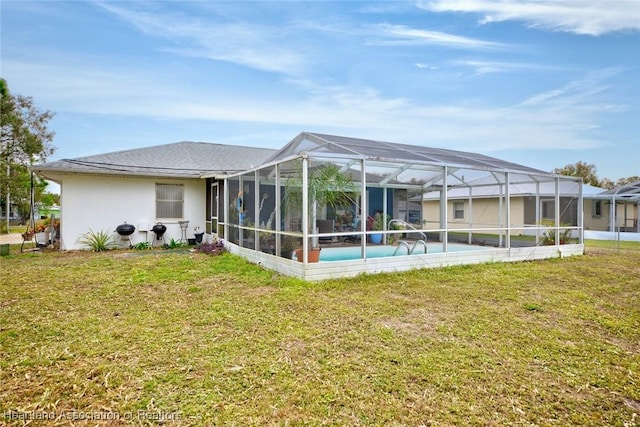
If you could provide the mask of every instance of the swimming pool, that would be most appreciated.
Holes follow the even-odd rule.
[[[361,246],[350,246],[348,247],[337,247],[323,248],[321,252],[319,261],[340,261],[357,259],[361,258]],[[392,245],[380,245],[370,246],[368,245],[366,249],[367,258],[392,257],[397,250],[396,256],[407,256],[407,248]],[[463,244],[458,244],[448,243],[448,252],[457,252],[487,249]],[[427,254],[442,253],[442,242],[428,243]],[[424,246],[419,246],[414,250],[414,255],[424,255]],[[297,259],[294,252],[292,259]]]

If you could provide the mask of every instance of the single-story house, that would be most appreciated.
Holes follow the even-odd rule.
[[[603,232],[619,231],[627,234],[627,240],[636,240],[638,231],[638,195],[633,196],[631,190],[640,186],[637,182],[616,189],[608,190],[586,184],[582,185],[583,211],[583,225],[586,238],[616,239],[612,234]],[[500,198],[505,190],[491,179],[485,179],[470,184],[468,188],[459,187],[448,192],[448,207],[450,228],[468,229],[472,224],[475,229],[489,229],[496,226],[500,221]],[[511,235],[535,235],[540,229],[531,229],[531,225],[552,223],[554,219],[553,205],[555,194],[555,186],[554,182],[513,184],[510,191],[511,212]],[[577,226],[578,222],[576,204],[581,196],[572,184],[564,182],[560,199],[560,224],[570,226]],[[425,229],[436,228],[440,222],[431,220],[438,217],[440,209],[440,192],[432,191],[412,199],[417,202],[422,198]]]
[[[636,181],[612,189],[585,196],[584,221],[585,237],[593,239],[640,241],[640,181]]]
[[[190,238],[198,231],[223,238],[230,251],[279,272],[311,280],[379,272],[481,262],[514,261],[583,254],[582,181],[572,177],[561,176],[476,153],[316,133],[302,132],[280,150],[203,143],[185,142],[57,161],[32,167],[36,173],[61,185],[61,249],[82,249],[79,239],[85,232],[102,230],[115,234],[117,226],[127,223],[137,227],[130,237],[120,238],[122,247],[144,241],[161,244],[152,229],[158,222],[167,227],[163,242]],[[491,224],[476,214],[484,209],[479,202],[473,204],[474,215],[462,212],[454,200],[459,191],[472,198],[497,185],[499,203]],[[514,230],[525,227],[535,233],[547,233],[552,246],[541,246],[534,241],[522,249],[511,242]],[[525,207],[510,196],[526,186],[534,186],[530,196],[541,201],[533,218],[525,217]],[[457,232],[492,233],[501,237],[490,245],[460,244],[456,239]],[[437,213],[419,199],[424,194],[437,194]],[[575,236],[571,242],[559,238],[567,232]],[[541,218],[552,218],[551,224],[540,225]]]
[[[506,203],[504,198],[506,193],[504,183],[497,182],[492,176],[468,183],[469,187],[459,187],[448,191],[448,208],[450,229],[483,229],[488,232],[504,221],[500,214],[502,204]],[[510,234],[515,235],[535,235],[535,230],[532,226],[553,223],[555,216],[554,203],[555,205],[556,183],[552,181],[545,182],[526,182],[511,184],[509,192],[509,201],[511,209],[510,224]],[[579,187],[570,181],[563,181],[558,189],[560,196],[559,214],[561,224],[576,227],[578,223],[576,204],[581,196]],[[439,227],[439,220],[433,221],[434,217],[438,217],[440,210],[440,191],[432,191],[422,195],[423,217],[427,229]],[[584,193],[595,193],[603,191],[594,187],[582,185],[582,196],[587,197]]]
[[[191,239],[196,231],[210,233],[217,227],[215,209],[217,205],[212,200],[218,197],[217,180],[203,178],[204,175],[223,175],[255,167],[276,151],[269,149],[196,142],[178,142],[163,145],[62,160],[36,165],[32,169],[41,176],[59,184],[61,189],[60,199],[61,207],[60,248],[64,250],[85,248],[79,241],[82,235],[89,232],[105,231],[119,238],[115,231],[117,226],[126,222],[135,226],[136,230],[126,241],[126,245],[147,241],[153,244],[160,244],[151,229],[158,222],[168,227],[163,237],[167,244],[171,239],[180,240],[183,236],[183,231],[180,227],[180,221],[189,221],[184,232]]]

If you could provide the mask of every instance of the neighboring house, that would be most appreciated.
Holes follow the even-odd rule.
[[[594,194],[585,195],[584,221],[585,233],[585,238],[600,239],[615,239],[640,241],[640,180],[608,190]]]
[[[12,202],[10,204],[10,208],[9,219],[11,223],[16,223],[21,221],[21,218],[18,211],[18,205]],[[1,205],[3,206],[0,206],[0,220],[4,222],[5,222],[7,217],[6,210],[4,209],[5,205]]]
[[[639,233],[638,206],[640,202],[640,181],[612,190],[607,190],[586,184],[582,186],[583,208],[583,224],[585,231],[585,238],[613,239],[616,237],[602,232],[619,231],[628,233],[632,232]],[[471,223],[476,228],[492,229],[499,226],[502,220],[500,216],[501,197],[505,191],[498,184],[469,183],[474,187],[471,192],[465,188],[456,188],[448,192],[448,221],[452,229],[467,229]],[[511,222],[511,234],[516,235],[525,235],[534,234],[529,228],[536,224],[552,223],[555,218],[554,203],[555,183],[536,184],[535,183],[512,185],[510,190]],[[559,190],[563,195],[560,199],[560,225],[578,226],[575,207],[580,195],[573,188],[561,188],[572,184],[564,182]],[[439,228],[440,200],[440,193],[435,191],[423,194],[423,218],[426,228]]]
[[[34,207],[34,220],[43,219],[54,217],[55,218],[60,219],[60,213],[61,209],[60,206],[55,205],[47,206],[40,204],[36,203]]]
[[[119,238],[115,231],[117,226],[124,223],[133,224],[136,229],[130,240],[133,244],[144,241],[160,244],[151,230],[154,224],[161,222],[168,228],[164,236],[166,242],[183,237],[179,221],[189,221],[186,238],[192,238],[197,226],[199,231],[210,232],[218,226],[215,222],[217,206],[212,200],[217,198],[219,188],[213,177],[244,170],[256,166],[273,154],[276,150],[198,142],[179,142],[175,143],[57,161],[34,166],[33,170],[43,177],[59,184],[61,188],[61,249],[79,249],[84,247],[78,241],[83,233],[105,231]]]
[[[447,221],[451,229],[463,229],[476,228],[478,232],[492,234],[496,229],[506,225],[506,193],[505,186],[493,182],[493,177],[468,182],[469,187],[459,187],[448,191]],[[553,224],[555,220],[555,205],[556,183],[551,181],[537,184],[533,182],[511,184],[509,188],[510,226],[512,235],[535,235],[534,227],[543,224]],[[577,205],[580,195],[580,187],[570,181],[559,181],[558,186],[559,196],[559,223],[563,226],[579,226]],[[426,228],[439,228],[440,202],[440,191],[433,191],[423,194],[423,220]],[[582,185],[583,193],[596,193],[603,190],[592,186]]]

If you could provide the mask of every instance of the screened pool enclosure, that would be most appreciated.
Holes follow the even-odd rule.
[[[396,271],[456,264],[533,259],[579,254],[583,252],[581,182],[573,178],[555,175],[524,166],[473,153],[313,133],[302,133],[262,165],[253,169],[224,177],[218,205],[218,233],[224,237],[231,251],[279,272],[311,280],[387,271]]]

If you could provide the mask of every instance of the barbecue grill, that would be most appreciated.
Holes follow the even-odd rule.
[[[128,246],[130,247],[132,246],[131,235],[135,230],[135,226],[131,224],[127,224],[126,221],[122,224],[117,226],[115,230],[120,236],[120,242],[128,242]]]
[[[167,228],[165,225],[160,222],[158,222],[152,227],[151,231],[154,232],[156,236],[156,240],[160,241],[161,240],[162,240],[164,244],[164,233],[166,232]]]

